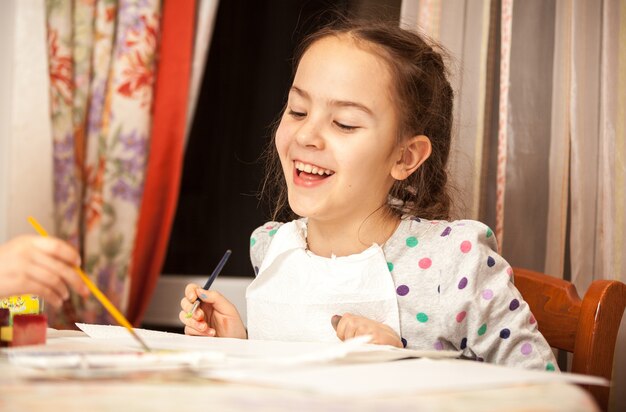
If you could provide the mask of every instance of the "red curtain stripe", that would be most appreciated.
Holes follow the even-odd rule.
[[[164,1],[163,7],[161,39],[157,72],[150,150],[144,189],[131,265],[131,283],[127,317],[136,327],[140,324],[158,280],[164,260],[178,199],[183,158],[184,142],[194,36],[196,0],[191,0]]]

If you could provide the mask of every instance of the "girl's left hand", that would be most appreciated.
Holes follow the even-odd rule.
[[[371,344],[389,345],[404,348],[400,338],[392,328],[384,324],[360,316],[349,314],[345,314],[341,316],[336,315],[330,320],[337,333],[337,337],[343,341],[357,336],[368,335],[372,336]]]

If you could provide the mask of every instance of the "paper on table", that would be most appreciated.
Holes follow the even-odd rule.
[[[111,341],[90,338],[81,333],[82,336],[60,337],[49,339],[47,344],[8,348],[4,350],[10,363],[17,366],[48,370],[52,376],[56,376],[60,370],[73,371],[70,375],[93,377],[93,375],[83,372],[87,370],[97,370],[99,375],[108,376],[139,371],[156,371],[176,369],[184,369],[195,370],[209,367],[225,362],[225,355],[211,351],[158,351],[147,353],[141,350]]]
[[[7,349],[9,361],[14,365],[47,370],[51,375],[66,374],[76,377],[114,376],[128,372],[184,369],[198,373],[215,369],[262,370],[334,363],[347,363],[380,362],[415,357],[456,357],[460,353],[445,351],[421,351],[401,349],[389,346],[367,344],[369,337],[363,336],[339,343],[289,342],[200,337],[140,329],[135,330],[155,352],[144,353],[124,328],[119,326],[84,324],[76,325],[89,336],[60,336],[49,340],[46,345]]]
[[[341,343],[311,342],[289,342],[189,336],[143,329],[134,329],[151,348],[169,350],[201,350],[215,352],[225,355],[231,365],[239,367],[269,365],[293,365],[334,361],[339,360],[346,362],[378,362],[416,357],[443,358],[458,357],[461,353],[454,351],[427,351],[400,349],[396,347],[367,344],[369,337],[360,337]],[[106,341],[137,348],[139,347],[123,327],[108,325],[80,324],[76,325],[93,339]]]
[[[608,380],[592,376],[553,372],[534,371],[500,366],[475,361],[443,359],[439,360],[425,359],[411,359],[394,362],[325,366],[311,366],[307,368],[300,368],[273,370],[269,373],[265,370],[213,370],[204,372],[204,376],[235,382],[268,385],[288,389],[303,390],[320,394],[351,397],[358,396],[377,396],[428,393],[439,391],[455,391],[491,388],[524,384],[535,384],[555,382],[565,382],[596,385],[608,385]]]

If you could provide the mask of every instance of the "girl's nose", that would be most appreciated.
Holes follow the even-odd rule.
[[[301,126],[296,132],[296,140],[299,145],[306,147],[321,149],[324,147],[324,140],[320,132],[320,127],[316,123],[316,122],[309,118],[302,121]]]

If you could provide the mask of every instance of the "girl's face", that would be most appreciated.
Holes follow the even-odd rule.
[[[276,133],[276,145],[287,184],[290,207],[297,215],[307,217],[311,220],[347,223],[351,221],[362,221],[387,201],[387,196],[394,181],[389,171],[401,155],[396,144],[398,117],[392,100],[392,85],[389,70],[381,58],[359,46],[348,36],[323,38],[312,45],[301,58],[289,96],[287,106]]]

